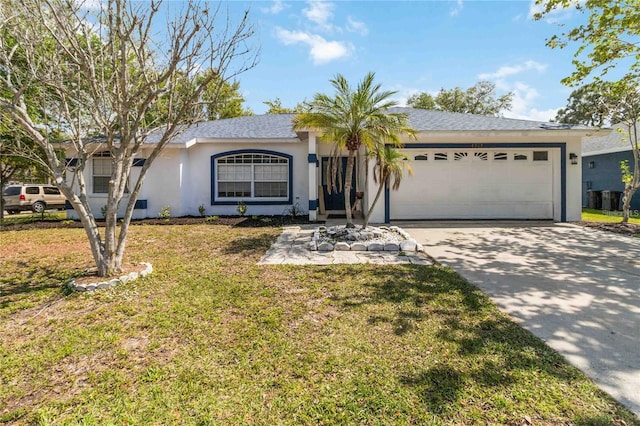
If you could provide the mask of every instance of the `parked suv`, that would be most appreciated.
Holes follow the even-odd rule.
[[[47,209],[65,209],[65,198],[56,187],[51,185],[29,184],[11,185],[5,188],[2,195],[4,208],[10,215],[25,210],[32,210],[33,212],[40,213]]]

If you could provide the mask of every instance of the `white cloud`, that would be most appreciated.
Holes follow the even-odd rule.
[[[503,66],[499,68],[496,72],[492,73],[483,73],[478,75],[478,79],[485,80],[502,79],[508,76],[519,74],[526,71],[534,70],[540,73],[544,72],[548,65],[537,62],[532,60],[528,60],[520,64],[515,65]]]
[[[315,65],[324,64],[339,59],[347,57],[351,55],[354,49],[350,43],[339,41],[329,41],[320,36],[301,31],[291,31],[278,27],[276,30],[276,36],[284,45],[290,45],[302,43],[307,45],[310,49],[309,54]]]
[[[272,4],[268,7],[264,7],[260,9],[265,13],[272,14],[276,15],[280,13],[281,12],[285,9],[289,7],[289,5],[285,4],[284,1],[280,0],[273,0]]]
[[[310,0],[306,3],[310,6],[302,10],[303,15],[309,20],[318,25],[322,29],[326,31],[333,31],[333,26],[330,21],[333,17],[334,4],[329,2],[314,0]]]
[[[456,0],[456,2],[455,6],[451,9],[450,14],[450,16],[454,17],[456,16],[462,11],[463,7],[463,0]]]
[[[511,110],[504,113],[504,117],[511,118],[540,121],[549,121],[554,118],[559,108],[542,110],[536,109],[533,105],[540,96],[539,92],[534,88],[529,85],[522,82],[517,82],[510,84],[503,82],[501,84],[514,93],[512,102],[512,106]]]
[[[352,32],[359,33],[359,34],[364,36],[368,34],[368,29],[365,23],[363,22],[354,20],[351,16],[347,16],[347,25],[346,27],[347,31]]]

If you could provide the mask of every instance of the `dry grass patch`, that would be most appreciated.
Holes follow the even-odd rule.
[[[155,266],[151,276],[95,294],[66,294],[61,285],[87,266],[89,253],[82,230],[37,230],[1,233],[3,266],[0,273],[0,421],[21,423],[150,424],[521,424],[527,419],[538,424],[635,424],[631,414],[597,389],[593,383],[544,344],[499,313],[487,298],[449,269],[411,265],[261,266],[255,264],[279,233],[278,229],[199,225],[180,226],[140,226],[131,228],[127,262],[149,261]],[[40,277],[36,285],[28,276]]]

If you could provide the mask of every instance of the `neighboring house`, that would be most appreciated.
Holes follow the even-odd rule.
[[[406,176],[398,191],[385,191],[372,216],[372,222],[421,219],[551,219],[557,221],[581,220],[581,168],[570,159],[577,159],[581,151],[581,140],[594,129],[540,122],[407,108],[394,108],[409,115],[410,125],[419,130],[416,141],[405,139],[404,151],[411,160],[414,176]],[[311,220],[321,219],[331,213],[344,213],[344,196],[328,189],[327,163],[333,144],[319,141],[317,131],[292,131],[292,113],[232,118],[195,124],[177,137],[163,152],[150,169],[140,194],[134,218],[155,217],[164,206],[170,206],[172,215],[198,215],[198,206],[205,205],[207,215],[235,215],[238,202],[247,203],[247,215],[285,215],[294,205],[307,212]],[[86,167],[89,197],[95,215],[105,203],[110,164],[108,157],[95,156]],[[366,165],[366,152],[360,151],[356,167],[355,190],[364,192],[361,209],[365,212],[376,194],[372,164]],[[134,166],[144,163],[144,150]],[[70,151],[69,162],[74,161]]]
[[[634,157],[633,158],[632,148],[624,125],[616,125],[611,132],[602,136],[584,138],[582,153],[582,206],[589,206],[589,191],[599,192],[604,191],[614,191],[623,192],[624,186],[620,165],[621,161],[628,160],[632,170]],[[632,198],[631,209],[640,211],[640,196],[636,195]],[[619,210],[622,206],[621,195],[619,205],[613,210]],[[600,204],[597,208],[603,208]]]

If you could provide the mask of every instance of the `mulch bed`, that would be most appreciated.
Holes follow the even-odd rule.
[[[203,217],[197,217],[190,216],[186,217],[178,217],[166,219],[158,218],[137,219],[131,221],[131,226],[158,225],[190,225],[199,224],[222,225],[237,227],[268,227],[310,223],[306,216],[257,216],[253,217],[227,216],[222,216],[218,217],[214,220],[208,220]],[[34,222],[13,224],[5,224],[0,227],[0,231],[11,231],[35,229],[55,229],[82,228],[81,221],[62,220],[58,221],[44,220],[45,221],[36,220],[32,221]],[[104,226],[104,222],[98,221],[98,226]]]
[[[591,228],[595,228],[603,231],[612,232],[629,236],[635,236],[640,237],[640,225],[631,223],[624,223],[616,222],[612,223],[598,222],[588,222],[582,221],[576,223],[580,225]]]

